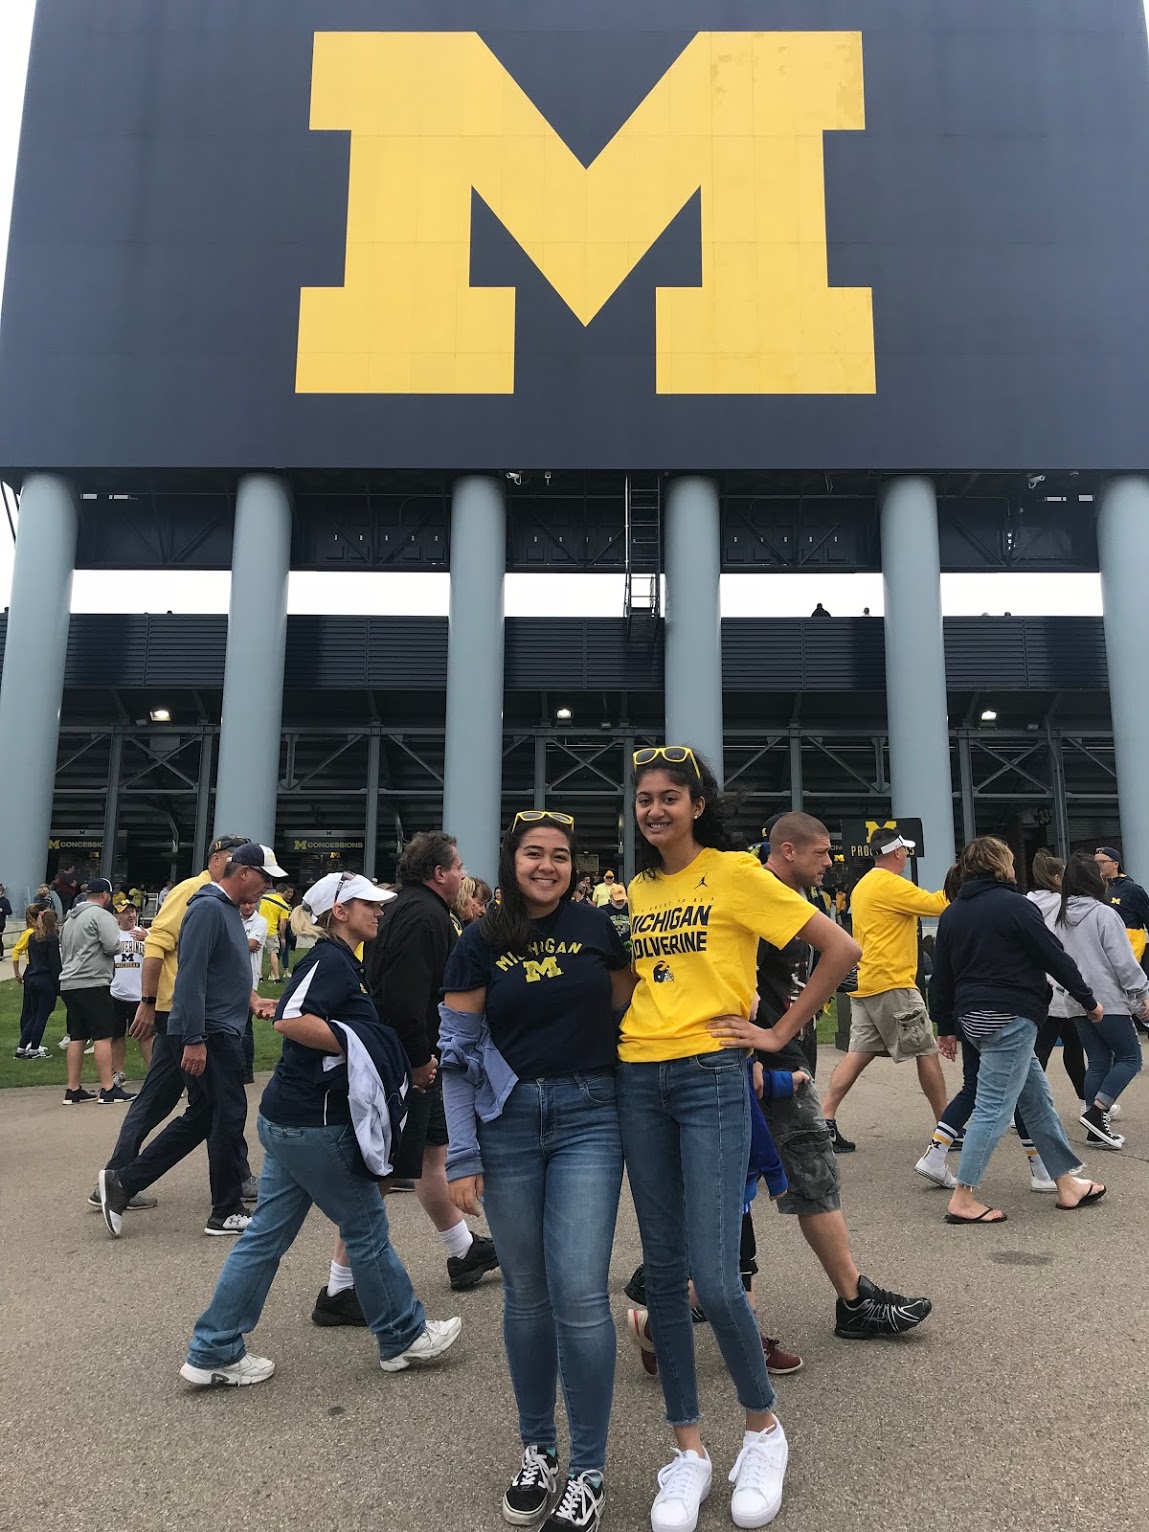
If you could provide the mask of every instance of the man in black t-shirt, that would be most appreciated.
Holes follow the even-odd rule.
[[[805,1239],[819,1259],[837,1294],[835,1334],[842,1338],[898,1335],[920,1324],[931,1311],[930,1299],[908,1297],[878,1288],[857,1269],[842,1208],[837,1160],[812,1079],[788,1099],[763,1098],[761,1107],[783,1163],[790,1189],[775,1203],[781,1213],[796,1215]],[[802,813],[781,815],[770,827],[769,853],[763,865],[789,887],[804,894],[818,887],[831,862],[829,833],[819,821]],[[782,952],[772,947],[763,954],[760,943],[758,1026],[773,1027],[789,1007],[793,973],[787,964],[793,944]],[[779,1051],[761,1056],[768,1068],[809,1069],[809,1060],[796,1038]]]

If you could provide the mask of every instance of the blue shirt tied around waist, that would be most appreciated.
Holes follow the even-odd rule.
[[[484,1014],[458,1011],[441,1002],[439,1039],[440,1061],[449,1144],[446,1171],[448,1181],[482,1174],[483,1168],[477,1138],[477,1121],[490,1122],[499,1116],[518,1079],[494,1043]]]
[[[756,1198],[758,1181],[764,1178],[771,1198],[776,1198],[788,1191],[788,1182],[779,1154],[760,1106],[754,1086],[753,1073],[754,1058],[747,1060],[747,1079],[751,1108],[751,1139],[744,1207],[744,1212],[749,1212],[751,1203]],[[764,1070],[764,1094],[774,1099],[792,1097],[794,1093],[793,1073],[785,1071]]]

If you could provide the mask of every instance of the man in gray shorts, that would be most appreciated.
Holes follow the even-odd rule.
[[[792,1098],[761,1100],[761,1107],[781,1157],[790,1188],[776,1203],[780,1212],[797,1216],[803,1236],[819,1259],[837,1294],[835,1334],[842,1338],[861,1339],[902,1334],[920,1324],[932,1310],[929,1298],[911,1298],[876,1287],[856,1266],[842,1207],[837,1160],[813,1081],[801,1085]],[[772,823],[766,869],[800,894],[819,887],[831,862],[829,834],[820,822],[805,814],[787,813]],[[772,1029],[789,1008],[794,969],[788,953],[763,942],[759,944],[757,1026]],[[758,1056],[769,1069],[808,1070],[809,1064],[797,1039],[792,1039],[776,1052]]]

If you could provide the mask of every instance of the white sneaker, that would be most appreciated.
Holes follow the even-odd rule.
[[[1031,1182],[1031,1191],[1038,1193],[1052,1193],[1057,1191],[1056,1182],[1051,1178],[1045,1165],[1040,1155],[1034,1154],[1029,1160],[1029,1166]]]
[[[217,1387],[246,1386],[261,1383],[271,1377],[276,1368],[273,1360],[244,1353],[234,1364],[210,1368],[197,1368],[186,1362],[180,1369],[180,1377],[197,1387]]]
[[[251,1216],[245,1212],[231,1214],[221,1218],[214,1215],[210,1216],[205,1225],[204,1230],[205,1235],[214,1236],[233,1236],[242,1234],[252,1220]]]
[[[784,1479],[788,1460],[788,1444],[780,1421],[772,1430],[759,1433],[745,1432],[743,1447],[728,1478],[735,1486],[731,1503],[731,1516],[736,1527],[743,1528],[759,1528],[771,1522],[777,1515],[782,1503]]]
[[[69,1046],[71,1039],[66,1034],[59,1042],[58,1047],[62,1050],[66,1050]]]
[[[686,1451],[676,1450],[674,1459],[658,1473],[659,1492],[652,1505],[650,1516],[652,1532],[693,1532],[697,1525],[699,1507],[709,1494],[711,1486],[712,1466],[709,1457],[701,1457],[693,1450]]]
[[[380,1360],[380,1368],[386,1372],[396,1372],[407,1369],[413,1362],[424,1363],[434,1361],[449,1349],[459,1337],[462,1326],[460,1317],[453,1317],[446,1321],[428,1320],[423,1331],[407,1349],[395,1357]]]
[[[1115,1120],[1122,1116],[1122,1109],[1119,1102],[1114,1101],[1108,1108],[1108,1115],[1111,1120]]]
[[[945,1146],[932,1142],[914,1167],[915,1172],[934,1183],[937,1187],[952,1188],[956,1185],[956,1178],[947,1166]]]
[[[34,1058],[39,1059],[47,1059],[51,1056],[48,1049],[41,1046],[34,1049],[30,1049],[26,1051],[26,1057],[30,1059]]]

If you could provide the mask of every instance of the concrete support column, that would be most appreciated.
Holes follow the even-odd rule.
[[[289,488],[283,480],[273,475],[253,474],[242,477],[237,488],[228,629],[215,807],[215,834],[240,833],[266,844],[273,844],[276,816],[292,518]]]
[[[945,663],[941,610],[937,500],[933,482],[921,476],[891,480],[884,488],[881,500],[881,537],[885,603],[886,678],[893,816],[918,816],[923,822],[925,854],[918,862],[919,882],[931,890],[940,888],[955,851]]]
[[[69,480],[53,474],[35,473],[26,478],[22,489],[0,693],[0,777],[6,802],[0,820],[0,875],[15,913],[15,930],[22,929],[23,910],[44,878],[51,821],[78,521],[75,491]]]
[[[1143,883],[1149,876],[1149,797],[1142,782],[1149,753],[1149,699],[1146,695],[1144,652],[1144,607],[1149,580],[1149,477],[1129,475],[1110,480],[1102,492],[1098,524],[1098,544],[1102,586],[1104,626],[1120,814],[1122,861],[1134,878]]]
[[[448,652],[444,786],[444,828],[458,839],[460,853],[471,874],[496,884],[502,823],[502,727],[504,672],[504,590],[506,559],[506,511],[501,483],[489,477],[471,476],[456,481],[452,496],[449,646]]]
[[[664,522],[664,564],[666,576],[665,669],[666,743],[694,745],[708,759],[721,785],[723,778],[723,714],[719,584],[721,553],[718,486],[709,478],[687,477],[673,481],[666,496]]]

